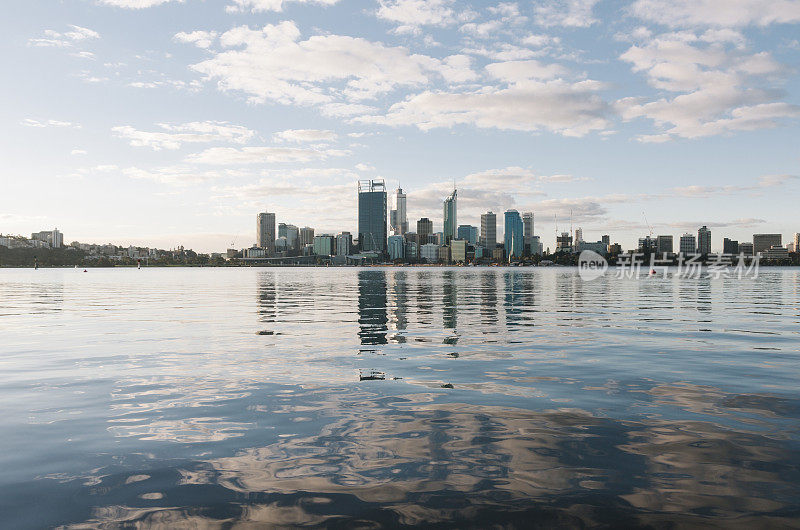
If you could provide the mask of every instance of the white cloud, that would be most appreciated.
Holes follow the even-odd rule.
[[[536,22],[545,27],[553,26],[572,27],[587,27],[597,22],[593,15],[593,8],[600,0],[546,0],[537,4],[534,8],[535,18]]]
[[[641,19],[673,27],[702,26],[714,26],[729,27],[753,25],[765,26],[777,23],[800,23],[800,1],[796,0],[636,0],[631,7],[632,13]]]
[[[336,4],[339,0],[233,0],[233,4],[226,7],[227,12],[241,12],[248,11],[252,13],[267,12],[278,12],[282,11],[285,3],[309,3],[327,6]]]
[[[660,35],[641,45],[634,45],[621,56],[622,60],[631,63],[633,71],[644,73],[650,85],[664,92],[679,94],[672,97],[661,97],[652,101],[641,98],[626,98],[618,102],[618,107],[625,120],[643,117],[653,120],[662,131],[641,137],[643,142],[663,142],[673,137],[696,138],[743,130],[751,130],[778,126],[782,120],[800,117],[800,107],[779,101],[780,93],[773,89],[775,82],[785,74],[785,69],[766,52],[754,53],[747,52],[738,33],[725,30],[697,34],[685,31]]]
[[[392,125],[415,125],[423,130],[469,123],[478,127],[526,131],[548,130],[567,136],[582,136],[592,131],[604,129],[610,125],[607,119],[608,106],[596,93],[604,86],[596,81],[589,80],[572,83],[561,80],[546,81],[528,81],[515,84],[507,88],[486,87],[472,92],[439,92],[427,91],[411,96],[404,101],[393,105],[385,116],[367,116],[353,119],[358,122]]]
[[[116,136],[129,140],[131,146],[142,147],[150,147],[154,150],[168,149],[172,150],[178,149],[185,143],[207,143],[214,142],[245,143],[252,139],[255,133],[245,127],[222,122],[204,121],[206,122],[193,122],[175,125],[171,124],[158,124],[165,132],[159,131],[155,132],[141,131],[129,126],[119,126],[111,128]]]
[[[385,1],[381,0],[376,14],[378,18],[398,24],[395,32],[400,33],[418,33],[420,26],[447,26],[455,23],[458,19],[457,13],[453,8],[453,0],[391,0]]]
[[[329,142],[334,141],[337,137],[336,133],[330,130],[308,129],[293,129],[278,132],[273,135],[276,140],[281,141],[285,141],[298,143],[313,142]]]
[[[39,128],[55,127],[58,128],[72,128],[77,129],[81,128],[81,125],[76,123],[58,120],[38,120],[29,118],[25,118],[20,123],[25,126]]]
[[[535,60],[526,60],[524,61],[510,61],[498,63],[493,63],[486,66],[487,72],[494,77],[506,82],[513,83],[535,79],[542,80],[552,79],[564,76],[568,73],[568,70],[562,66],[557,64],[543,64]]]
[[[187,156],[186,161],[194,163],[220,165],[230,165],[293,162],[305,162],[350,154],[345,151],[329,149],[323,149],[276,147],[245,147],[240,149],[234,148],[215,147],[207,149],[199,153]]]
[[[86,40],[99,38],[100,36],[96,31],[86,28],[74,25],[70,25],[71,31],[59,32],[49,29],[44,31],[43,37],[39,38],[29,39],[29,45],[40,47],[60,47],[64,48],[73,46],[77,43]]]
[[[201,48],[209,48],[219,34],[215,31],[208,31],[196,30],[198,31],[186,32],[180,32],[174,35],[174,40],[178,42],[187,43],[191,43]]]
[[[74,156],[82,155],[86,155],[87,153],[87,151],[82,149],[74,149],[69,153]]]
[[[216,79],[221,90],[241,91],[250,95],[251,102],[275,101],[286,104],[308,105],[338,103],[352,103],[371,98],[390,92],[401,86],[412,87],[425,85],[434,77],[456,82],[475,77],[463,59],[446,58],[442,60],[411,53],[405,47],[392,47],[360,38],[337,35],[318,35],[300,41],[300,31],[293,22],[288,21],[275,25],[267,25],[257,31],[245,26],[236,27],[219,36],[220,49],[209,59],[192,66],[194,70],[203,74],[209,79]]]
[[[218,179],[225,174],[214,171],[197,171],[196,168],[185,166],[167,166],[149,170],[133,167],[122,169],[121,173],[126,176],[133,179],[148,180],[162,184],[182,186],[201,183]]]

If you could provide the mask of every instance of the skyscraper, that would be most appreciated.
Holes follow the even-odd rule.
[[[795,233],[794,236],[793,240],[794,244],[794,252],[800,252],[800,233]]]
[[[576,245],[583,241],[582,228],[581,229],[580,227],[575,229],[574,240]]]
[[[276,227],[276,218],[275,213],[264,212],[257,215],[257,246],[264,249],[267,256],[273,256],[275,253]]]
[[[681,236],[679,245],[680,253],[687,255],[691,255],[696,253],[697,249],[695,236],[689,233],[686,233]]]
[[[402,235],[408,232],[408,224],[406,208],[406,195],[401,188],[398,187],[396,191],[395,208],[393,211],[392,222],[392,228],[395,235]]]
[[[782,246],[782,234],[753,234],[753,249],[754,255],[758,255],[759,253],[764,252],[773,246]]]
[[[417,230],[418,242],[420,247],[431,242],[431,237],[433,234],[433,224],[431,220],[427,218],[422,218],[417,221]]]
[[[300,244],[301,247],[305,247],[306,245],[313,244],[314,242],[315,233],[314,228],[308,227],[304,227],[299,230]]]
[[[454,189],[452,193],[444,200],[443,207],[443,224],[444,244],[449,244],[450,240],[457,238],[457,191]]]
[[[671,254],[673,253],[673,235],[660,235],[656,237],[656,250],[659,255],[666,253]]]
[[[527,255],[535,254],[537,249],[532,248],[532,238],[534,234],[534,217],[532,212],[526,212],[522,214],[523,230],[525,253]]]
[[[481,232],[480,239],[482,246],[489,250],[489,256],[497,245],[497,227],[496,214],[490,211],[481,215]]]
[[[505,225],[504,244],[505,258],[509,260],[522,257],[524,246],[524,230],[522,220],[518,211],[513,209],[505,212]]]
[[[358,182],[358,203],[359,207],[358,218],[359,244],[362,252],[376,252],[380,254],[385,254],[387,249],[387,194],[384,180],[364,180]]]
[[[711,231],[704,224],[698,231],[698,236],[697,243],[698,245],[697,252],[702,255],[707,255],[711,253]]]
[[[739,245],[738,241],[734,240],[730,240],[729,238],[723,238],[723,253],[726,254],[733,254],[731,255],[739,254]]]
[[[468,225],[459,225],[458,230],[458,235],[457,239],[467,241],[471,245],[477,244],[478,238],[478,229],[476,226]]]

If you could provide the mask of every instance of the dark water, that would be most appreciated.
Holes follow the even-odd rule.
[[[759,279],[602,279],[583,283],[572,269],[293,269],[0,270],[0,524],[3,528],[80,527],[239,527],[321,525],[333,527],[424,526],[463,527],[645,526],[800,527],[800,270],[763,268]]]

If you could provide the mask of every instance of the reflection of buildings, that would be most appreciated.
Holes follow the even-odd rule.
[[[358,182],[358,235],[361,252],[374,252],[382,255],[386,252],[387,238],[387,194],[384,180],[367,180]]]
[[[275,323],[277,315],[277,286],[274,272],[259,272],[258,281],[258,313],[260,322]]]
[[[457,325],[458,302],[457,299],[457,283],[458,279],[455,272],[451,270],[446,270],[443,274],[443,297],[442,301],[443,305],[442,309],[443,315],[443,327],[446,329],[456,329]]]
[[[375,345],[387,343],[388,318],[387,313],[387,286],[386,275],[384,271],[358,271],[358,288],[359,330],[358,335],[362,345]]]

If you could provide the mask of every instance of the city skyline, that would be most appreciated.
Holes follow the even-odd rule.
[[[715,0],[664,2],[659,0],[491,3],[407,0],[318,2],[246,0],[79,0],[69,3],[12,1],[3,27],[3,59],[10,80],[2,90],[4,193],[0,195],[0,233],[17,235],[57,226],[73,240],[169,247],[183,245],[207,252],[252,244],[252,213],[266,209],[283,219],[324,232],[358,231],[353,181],[384,178],[388,191],[401,187],[406,192],[409,229],[423,216],[438,224],[444,196],[458,186],[458,223],[479,226],[483,212],[534,211],[544,247],[555,247],[555,216],[564,231],[570,210],[589,241],[609,232],[628,249],[652,226],[656,233],[679,235],[704,226],[733,240],[746,240],[754,233],[777,232],[788,242],[797,229],[799,95],[797,27],[800,11],[793,2],[777,10],[761,0],[743,0],[732,6]],[[713,251],[722,250],[721,238],[712,239]]]

